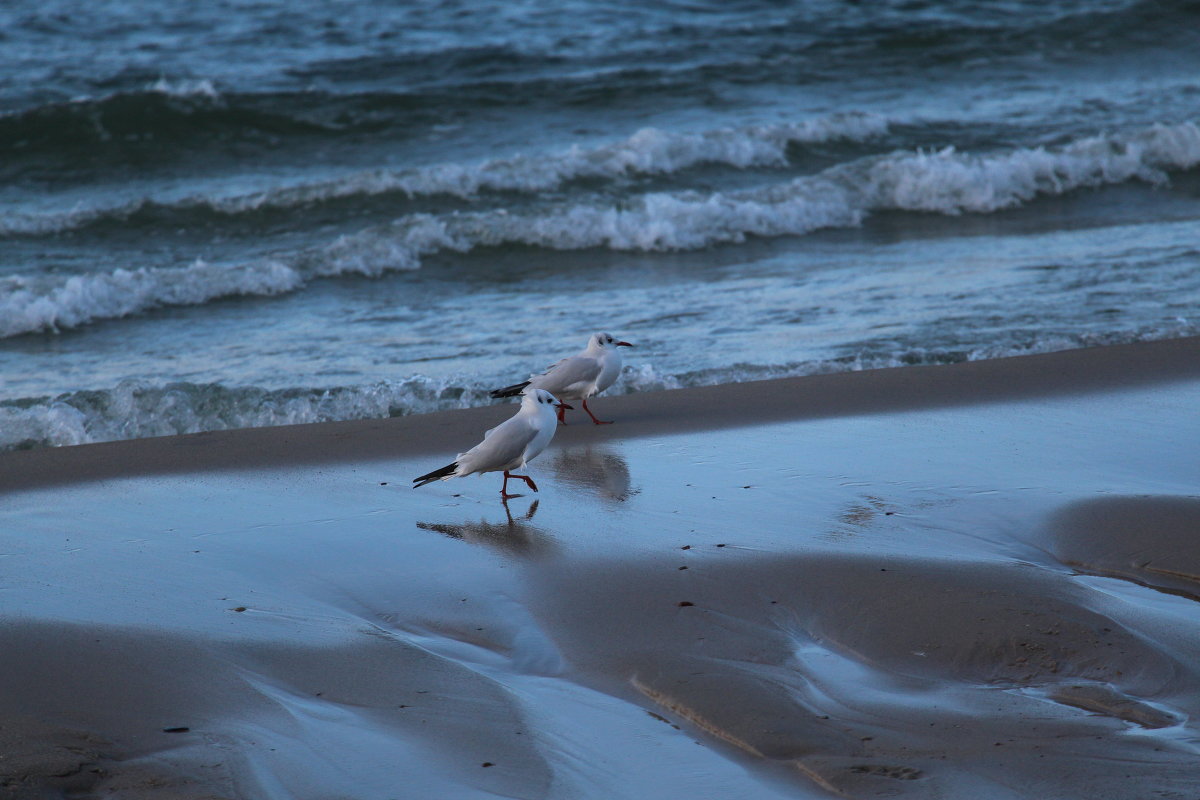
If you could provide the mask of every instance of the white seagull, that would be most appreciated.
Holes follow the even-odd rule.
[[[548,391],[536,389],[524,394],[518,412],[511,418],[485,433],[483,441],[465,453],[461,453],[453,463],[414,479],[414,488],[436,481],[478,473],[504,471],[504,481],[501,492],[503,500],[518,496],[507,494],[507,483],[510,477],[523,479],[535,493],[539,490],[530,476],[510,474],[510,470],[521,468],[544,450],[553,437],[556,429],[555,409],[572,408],[560,401]]]
[[[616,340],[610,333],[600,332],[591,336],[585,349],[578,354],[561,360],[539,375],[533,375],[527,381],[491,391],[492,398],[512,397],[521,393],[528,387],[546,390],[565,400],[582,400],[582,407],[596,425],[612,423],[597,419],[587,406],[587,399],[603,391],[613,384],[620,374],[622,366],[622,356],[618,348],[634,346],[627,342]],[[560,407],[558,413],[558,421],[565,424],[564,409]]]

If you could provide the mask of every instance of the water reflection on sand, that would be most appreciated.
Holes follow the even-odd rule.
[[[511,502],[501,501],[503,519],[497,512],[492,520],[453,522],[416,522],[417,527],[474,544],[479,544],[515,555],[534,556],[548,555],[558,549],[554,537],[544,529],[531,524],[541,501],[535,498],[521,514],[523,496],[519,496]],[[599,443],[557,450],[548,463],[554,478],[572,494],[581,490],[606,502],[620,503],[637,494],[640,490],[632,487],[629,467],[625,459],[615,448]]]
[[[557,480],[572,487],[584,489],[605,500],[623,502],[641,491],[631,486],[631,474],[626,460],[613,447],[603,444],[588,444],[580,446],[561,449],[554,453],[550,465]]]
[[[529,523],[536,515],[540,501],[535,499],[523,514],[515,516],[508,502],[502,502],[504,520],[492,522],[485,519],[455,523],[416,522],[417,528],[432,531],[473,544],[478,544],[511,554],[525,556],[537,556],[549,554],[556,550],[556,545],[552,536],[542,529]]]

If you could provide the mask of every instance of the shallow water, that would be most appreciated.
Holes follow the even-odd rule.
[[[6,495],[0,562],[7,567],[5,649],[26,655],[5,671],[4,711],[107,737],[109,753],[138,753],[110,767],[118,780],[151,766],[191,776],[217,752],[241,754],[202,774],[268,798],[348,791],[362,797],[412,794],[590,796],[692,797],[709,792],[753,798],[846,796],[1137,797],[1184,791],[1195,782],[1197,658],[1195,550],[1186,534],[1199,518],[1195,381],[1089,394],[553,446],[529,467],[543,491],[500,504],[495,474],[407,488],[437,457],[122,479]],[[166,752],[161,729],[188,726]],[[1129,527],[1167,522],[1156,539]],[[120,674],[121,694],[93,690]]]
[[[1188,2],[914,4],[639,4],[348,6],[301,2],[286,11],[238,1],[166,12],[142,2],[9,4],[0,73],[0,448],[30,447],[256,425],[407,414],[487,402],[487,393],[580,348],[593,330],[610,330],[639,345],[616,392],[902,364],[944,362],[1197,333],[1200,130],[1197,13]]]

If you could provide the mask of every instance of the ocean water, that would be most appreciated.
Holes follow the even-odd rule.
[[[590,332],[606,329],[636,344],[612,393],[884,366],[948,362],[1200,333],[1200,4],[1193,2],[765,2],[470,2],[382,3],[234,0],[186,5],[127,0],[14,0],[0,7],[0,450],[229,428],[417,413],[489,402],[486,394],[581,348]]]

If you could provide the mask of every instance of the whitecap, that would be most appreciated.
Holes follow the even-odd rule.
[[[423,257],[440,252],[465,253],[480,247],[519,245],[555,250],[678,251],[742,242],[748,237],[800,236],[820,229],[857,226],[873,213],[892,210],[932,212],[947,215],[993,212],[1022,205],[1038,197],[1135,180],[1162,185],[1172,172],[1200,165],[1200,127],[1191,122],[1178,125],[1156,125],[1128,134],[1087,137],[1058,148],[1028,148],[978,155],[947,148],[931,152],[898,152],[864,158],[780,183],[728,192],[648,192],[620,202],[549,202],[519,212],[506,209],[412,215],[335,239],[332,243],[288,256],[241,265],[215,265],[199,261],[187,268],[142,269],[60,278],[11,277],[0,282],[0,337],[80,325],[165,305],[189,305],[234,295],[266,296],[298,290],[313,278],[351,274],[378,276],[388,271],[420,269]]]
[[[372,169],[303,184],[273,187],[252,193],[229,196],[198,195],[180,199],[149,197],[108,206],[73,209],[66,213],[12,214],[0,223],[0,235],[43,235],[77,229],[101,220],[122,221],[151,204],[179,210],[202,209],[233,215],[265,209],[287,209],[344,198],[400,193],[413,197],[444,195],[470,199],[483,192],[513,192],[534,194],[559,188],[567,182],[584,179],[615,179],[634,174],[673,174],[704,163],[723,164],[739,168],[786,165],[787,147],[793,143],[815,143],[839,140],[862,141],[886,134],[892,122],[882,116],[864,113],[846,113],[795,122],[679,133],[647,127],[618,142],[589,147],[574,146],[558,152],[522,154],[467,164],[445,163],[399,170]],[[161,79],[150,88],[174,96],[218,96],[210,81],[171,83]]]
[[[406,378],[345,387],[272,389],[188,383],[157,384],[151,381],[129,379],[107,389],[75,392],[55,397],[0,401],[0,450],[64,445],[230,429],[400,416],[493,404],[489,392],[499,381],[461,375],[442,378],[414,375]],[[778,364],[734,364],[676,373],[645,363],[626,366],[619,381],[606,392],[607,396],[770,379],[926,364],[940,364],[1197,335],[1200,325],[1180,320],[1131,330],[1069,335],[1048,334],[1026,341],[955,348],[898,346],[870,353],[864,350],[819,359]]]
[[[0,279],[0,338],[34,331],[76,327],[96,320],[118,318],[160,306],[201,304],[217,298],[239,295],[270,295],[296,290],[303,280],[294,269],[277,261],[268,260],[239,265],[224,265],[197,260],[188,266],[158,269],[117,270],[92,274],[78,274],[63,278],[46,276],[17,276]]]

